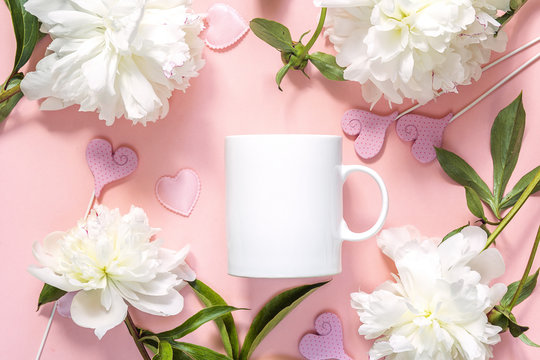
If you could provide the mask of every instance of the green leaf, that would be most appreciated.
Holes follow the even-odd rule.
[[[0,122],[2,122],[10,113],[18,102],[23,96],[22,92],[19,92],[12,96],[8,99],[0,103]],[[23,74],[17,74],[11,78],[6,86],[1,88],[8,90],[13,88],[19,85],[23,77]]]
[[[458,228],[453,230],[450,232],[445,236],[444,237],[441,242],[443,242],[447,240],[447,239],[460,232],[466,227],[470,225],[469,223],[467,224],[462,226]]]
[[[525,189],[532,181],[538,171],[540,171],[540,165],[522,177],[516,184],[513,188],[502,200],[500,205],[501,209],[505,209],[510,207],[514,205],[517,201]],[[532,194],[540,190],[540,183],[533,188]]]
[[[28,61],[33,51],[39,36],[39,24],[37,18],[25,10],[24,7],[26,0],[5,0],[6,3],[10,11],[16,39],[17,46],[13,70],[12,74],[17,73],[22,66]]]
[[[340,67],[336,62],[335,56],[320,52],[317,52],[310,54],[308,58],[313,64],[327,79],[331,80],[344,81],[343,72],[344,74],[344,68]]]
[[[231,312],[240,309],[229,306],[218,305],[216,306],[206,307],[188,319],[182,324],[171,330],[155,334],[159,339],[179,339],[194,331],[207,322],[215,320]],[[151,333],[146,331],[141,335],[146,336]]]
[[[466,197],[467,205],[472,214],[477,217],[485,220],[486,218],[484,212],[484,211],[481,200],[478,195],[472,188],[465,186]]]
[[[166,341],[161,341],[160,343],[159,341],[159,346],[158,351],[152,359],[153,360],[173,360],[173,352],[172,347],[170,343]]]
[[[537,283],[537,279],[539,275],[540,269],[538,269],[533,275],[529,275],[526,280],[522,289],[514,306],[516,306],[530,296],[535,287]],[[513,297],[517,290],[520,281],[516,281],[509,285],[506,293],[501,300],[500,304],[505,308],[509,307]]]
[[[278,323],[282,320],[309,295],[327,282],[322,282],[314,284],[306,285],[294,288],[283,292],[279,294],[266,303],[256,316],[253,321],[246,335],[240,354],[240,360],[248,360],[253,352],[259,344]]]
[[[524,334],[519,335],[518,337],[521,341],[527,345],[535,347],[540,347],[540,345],[539,345],[535,343],[531,340],[523,333]]]
[[[172,342],[171,344],[173,348],[189,356],[189,358],[196,360],[232,360],[232,359],[222,354],[216,352],[210,349],[201,346],[188,343],[178,342]]]
[[[39,296],[38,305],[38,310],[43,305],[47,303],[55,301],[59,299],[64,295],[67,294],[65,293],[67,292],[47,284],[44,284],[44,285]]]
[[[492,126],[491,133],[491,154],[493,162],[494,197],[497,204],[500,204],[507,184],[515,168],[520,152],[525,126],[525,112],[522,101],[521,93],[512,103],[500,111],[495,120]]]
[[[277,22],[261,18],[256,18],[250,21],[250,27],[253,33],[262,40],[269,44],[271,46],[283,52],[294,52],[293,43],[289,29],[285,26]]]
[[[233,316],[230,313],[214,320],[218,328],[225,349],[228,356],[234,359],[237,359],[239,354],[239,345],[238,336]],[[194,281],[189,283],[197,296],[205,306],[228,305],[223,298],[203,282],[199,280]]]
[[[290,68],[292,63],[290,62],[284,66],[280,69],[276,75],[276,82],[280,91],[283,91],[280,85],[285,75],[288,71]]]
[[[477,195],[495,211],[495,204],[493,196],[487,185],[479,176],[473,168],[459,156],[451,152],[444,149],[435,147],[438,160],[442,168],[447,174],[451,178],[459,184],[463,186],[469,187],[475,191]]]
[[[510,314],[509,329],[510,332],[513,337],[518,337],[520,336],[529,329],[529,327],[518,325],[513,314]]]

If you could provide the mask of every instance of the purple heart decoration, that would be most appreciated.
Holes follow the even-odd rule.
[[[342,326],[339,318],[334,313],[326,312],[318,316],[315,321],[315,329],[319,335],[311,334],[304,335],[299,344],[299,351],[307,360],[327,360],[331,359],[342,360],[352,360],[344,351]]]

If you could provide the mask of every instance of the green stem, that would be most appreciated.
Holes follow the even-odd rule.
[[[15,95],[21,91],[19,83],[11,88],[0,92],[0,103],[1,103],[7,100],[11,97]]]
[[[322,8],[321,11],[319,21],[316,29],[314,33],[306,45],[298,56],[297,59],[295,66],[299,66],[302,62],[308,53],[308,52],[313,46],[320,34],[324,25],[325,20],[327,12],[327,8]]]
[[[151,360],[151,359],[146,350],[143,344],[140,340],[140,338],[136,327],[128,311],[125,321],[124,321],[129,331],[129,332],[133,339],[141,355],[144,360]]]
[[[488,238],[484,250],[488,248],[495,240],[496,238],[517,213],[531,194],[534,188],[540,181],[540,169],[531,182],[526,188],[523,192],[519,199],[493,232]]]
[[[525,283],[528,277],[533,264],[534,259],[540,242],[540,228],[539,226],[533,247],[531,251],[527,265],[516,291],[513,297],[509,306],[509,311],[511,311],[515,305],[517,301]]]

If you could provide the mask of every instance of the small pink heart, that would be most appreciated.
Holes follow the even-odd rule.
[[[215,3],[208,11],[206,19],[208,24],[208,28],[205,41],[207,46],[213,49],[223,49],[228,47],[240,40],[249,29],[249,26],[237,11],[229,5],[221,3]]]
[[[99,197],[104,186],[112,182],[123,178],[129,175],[137,168],[138,162],[137,154],[131,149],[127,147],[119,147],[113,154],[112,146],[107,140],[101,139],[93,139],[88,145],[86,151],[86,157],[88,165],[94,177],[95,183],[95,196]]]
[[[340,319],[335,314],[327,312],[328,313],[323,313],[316,318],[315,325],[315,329],[319,335],[311,334],[305,335],[301,340],[299,346],[299,350],[302,355],[309,360],[326,360],[330,359],[345,360],[352,360],[344,351],[342,327]]]
[[[414,141],[411,151],[415,158],[422,163],[427,163],[433,161],[436,157],[436,152],[434,147],[440,147],[442,144],[443,132],[453,116],[451,113],[439,119],[413,114],[407,114],[397,120],[396,131],[399,137],[405,141]]]
[[[181,169],[175,177],[164,176],[158,179],[155,189],[156,196],[161,204],[166,208],[174,212],[187,217],[190,215],[198,199],[200,192],[200,181],[196,172],[190,169]]]
[[[386,116],[380,116],[364,110],[353,109],[347,111],[344,115],[341,123],[343,131],[348,135],[354,136],[358,135],[355,141],[355,149],[358,155],[364,159],[370,159],[376,156],[380,151],[384,143],[386,131],[390,124],[397,118],[398,112],[394,112]]]

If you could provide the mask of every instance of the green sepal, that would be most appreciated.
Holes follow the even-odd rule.
[[[445,241],[449,238],[456,234],[457,234],[466,227],[471,225],[469,223],[467,224],[462,226],[455,229],[450,232],[445,236],[443,238],[441,242],[441,243]]]
[[[283,52],[293,52],[293,44],[290,32],[287,27],[280,23],[262,18],[256,18],[251,20],[249,26],[253,33],[262,40],[269,44],[271,46]]]
[[[495,19],[500,23],[501,27],[496,31],[498,32],[515,14],[527,1],[528,0],[511,0],[509,4],[509,9],[506,13]]]
[[[173,349],[177,350],[186,355],[193,360],[232,360],[231,358],[222,354],[216,352],[208,348],[201,346],[193,344],[173,341],[171,345]]]
[[[157,336],[160,340],[167,339],[174,340],[179,339],[194,331],[204,324],[217,319],[225,315],[230,314],[231,311],[240,310],[240,309],[230,306],[217,305],[204,308],[177,327],[171,330],[155,334],[148,331],[143,331],[142,336]]]
[[[457,155],[452,152],[441,148],[435,147],[438,161],[442,168],[450,178],[451,178],[459,184],[463,186],[469,187],[474,190],[481,200],[488,204],[495,213],[495,203],[493,195],[487,185],[467,162]]]
[[[335,56],[328,54],[320,52],[316,52],[309,55],[308,58],[313,64],[321,73],[324,76],[329,80],[344,81],[344,68],[337,64]]]
[[[531,183],[535,176],[540,170],[540,166],[536,167],[536,168],[529,172],[520,179],[513,188],[502,200],[500,205],[501,209],[511,208],[517,201],[527,186]],[[533,188],[532,195],[540,190],[540,182]]]
[[[151,360],[173,360],[173,351],[172,347],[170,343],[166,341],[160,341],[159,344],[158,351]]]
[[[278,86],[279,91],[283,91],[280,85],[284,77],[291,67],[292,61],[285,65],[277,72],[275,80]]]
[[[467,205],[472,214],[477,217],[484,220],[486,219],[484,212],[484,211],[481,200],[477,193],[471,188],[467,186],[465,186],[466,199]]]
[[[536,287],[537,281],[539,275],[540,269],[538,269],[533,275],[529,275],[525,281],[525,282],[514,306],[516,306],[528,298]],[[501,306],[508,308],[518,288],[520,281],[516,281],[509,285],[507,291],[503,297],[500,302]]]
[[[519,335],[518,337],[521,341],[527,345],[534,347],[540,347],[540,345],[537,344],[530,339],[523,333],[524,334]]]
[[[516,320],[514,315],[506,308],[502,306],[497,305],[492,309],[488,315],[488,319],[491,324],[501,327],[503,332],[508,329],[513,337],[518,337],[530,328],[519,325]]]
[[[490,143],[493,166],[493,194],[497,205],[501,203],[506,186],[515,168],[520,152],[525,126],[525,112],[522,101],[522,94],[520,94],[513,102],[500,111],[493,123],[491,131]]]
[[[59,289],[48,284],[44,284],[44,285],[39,296],[37,310],[43,305],[50,302],[53,302],[59,299],[66,294],[66,291]]]
[[[0,103],[0,123],[8,116],[19,101],[23,96],[22,92],[18,92],[12,96],[8,99]],[[23,78],[23,74],[19,73],[13,76],[9,81],[7,85],[5,83],[1,88],[7,90],[12,88],[20,84],[20,83]]]
[[[239,343],[238,336],[233,316],[230,313],[214,320],[214,321],[217,326],[225,349],[228,356],[234,359],[237,359],[239,355]],[[228,306],[224,299],[207,285],[198,279],[190,283],[189,284],[197,296],[206,307],[219,305]]]
[[[329,281],[301,286],[282,292],[267,302],[255,317],[247,333],[241,350],[239,360],[249,360],[253,352],[259,344],[268,334],[282,320],[308,296],[320,287]]]

